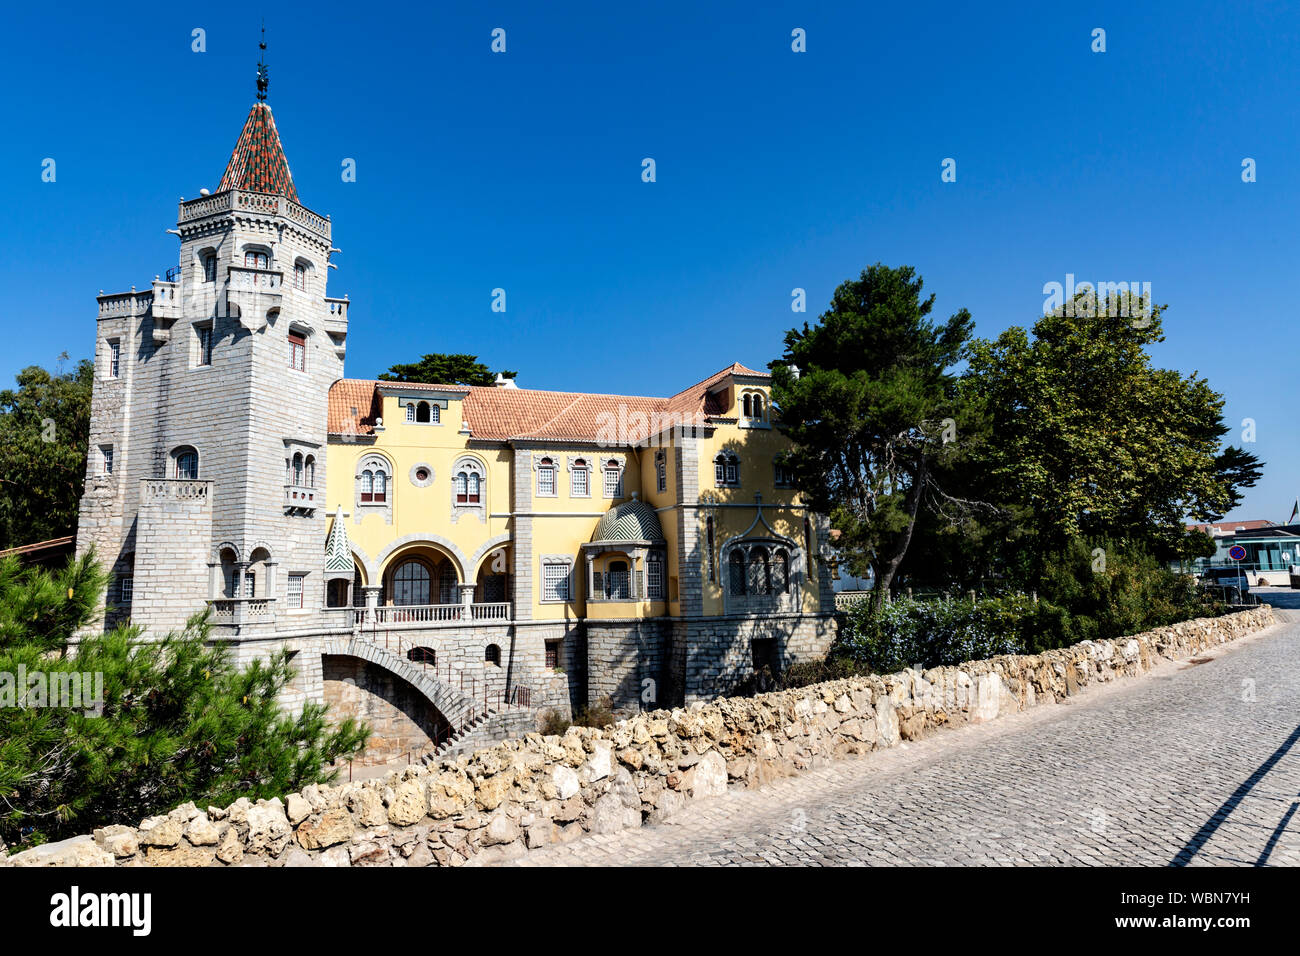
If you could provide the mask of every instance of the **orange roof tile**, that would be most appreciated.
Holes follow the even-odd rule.
[[[668,398],[478,386],[439,386],[341,379],[330,390],[328,429],[331,434],[370,434],[380,410],[378,386],[397,386],[404,389],[452,390],[464,392],[463,407],[473,438],[501,441],[516,439],[583,442],[621,445],[634,444],[674,424],[706,421],[722,413],[710,391],[730,374],[764,377],[768,375],[736,363]]]

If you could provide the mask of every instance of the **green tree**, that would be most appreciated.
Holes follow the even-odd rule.
[[[974,462],[1002,492],[1001,501],[1019,511],[1032,538],[1035,572],[1040,572],[1046,555],[1061,552],[1075,539],[1127,541],[1166,561],[1204,548],[1203,535],[1188,536],[1184,520],[1215,521],[1240,500],[1238,489],[1254,485],[1264,465],[1243,449],[1220,446],[1228,429],[1222,419],[1223,397],[1197,375],[1152,367],[1147,348],[1162,340],[1162,308],[1132,297],[1104,309],[1082,292],[1071,308],[1064,306],[1035,323],[1032,338],[1023,328],[1011,327],[994,341],[975,342],[961,387],[991,413],[991,428]]]
[[[380,374],[378,379],[386,381],[475,386],[492,386],[497,376],[488,367],[477,360],[477,356],[468,354],[435,354],[425,354],[419,362],[393,365],[388,371]],[[501,371],[503,377],[513,379],[518,374],[513,371]]]
[[[891,268],[878,263],[836,288],[830,307],[814,325],[786,332],[784,357],[772,364],[774,401],[779,408],[781,425],[795,445],[789,459],[798,485],[814,508],[827,512],[840,533],[839,546],[854,574],[874,573],[874,604],[885,597],[908,550],[922,509],[960,514],[977,505],[943,489],[939,478],[948,465],[967,452],[978,429],[976,409],[959,403],[953,367],[962,357],[973,327],[971,317],[964,308],[938,326],[928,319],[935,297],[921,298],[922,280],[911,267]]]
[[[85,479],[93,364],[82,359],[71,372],[51,372],[36,366],[25,368],[16,377],[18,388],[0,391],[0,549],[75,533],[78,507]]]
[[[67,637],[90,620],[105,577],[94,560],[85,556],[59,572],[19,568],[15,559],[0,560],[0,696],[24,693],[13,681],[21,665],[28,674],[101,674],[102,700],[91,710],[46,706],[18,705],[6,699],[0,707],[0,838],[11,845],[61,838],[112,822],[130,822],[189,800],[222,806],[243,795],[252,799],[286,795],[309,784],[334,780],[333,761],[351,757],[363,747],[370,731],[350,718],[330,727],[325,706],[310,704],[288,713],[276,699],[294,675],[285,652],[239,670],[223,642],[208,646],[209,626],[204,616],[193,617],[182,632],[142,643],[138,630],[124,626],[69,646]]]

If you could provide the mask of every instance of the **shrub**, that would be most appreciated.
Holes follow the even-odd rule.
[[[614,723],[616,719],[613,709],[612,701],[609,696],[603,696],[594,703],[583,708],[575,718],[573,722],[579,726],[594,728],[602,728]]]
[[[1018,596],[970,602],[954,600],[927,601],[899,600],[875,610],[863,604],[848,611],[845,623],[830,654],[831,661],[842,661],[858,672],[888,673],[912,666],[927,668],[1022,651],[1025,644],[1024,632],[1037,626],[1037,618],[1043,612],[1026,597]]]
[[[539,731],[542,735],[548,736],[553,735],[562,736],[571,725],[571,721],[552,708],[541,714],[541,723]]]

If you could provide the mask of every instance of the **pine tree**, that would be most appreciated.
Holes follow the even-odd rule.
[[[277,699],[294,674],[285,651],[239,670],[223,643],[208,644],[209,624],[205,614],[191,618],[182,632],[144,641],[139,629],[126,626],[70,644],[68,638],[91,620],[105,575],[89,555],[58,572],[20,568],[15,558],[0,560],[0,695],[17,694],[15,701],[0,700],[0,838],[11,846],[60,838],[113,822],[132,822],[190,799],[200,805],[223,805],[240,797],[269,798],[335,779],[334,763],[363,749],[370,729],[350,718],[331,726],[324,705],[309,704],[291,713]],[[102,695],[96,703],[83,698],[81,707],[45,706],[56,701],[36,699],[40,682],[25,688],[14,686],[20,667],[28,674],[43,673],[47,688],[57,687],[60,675],[100,675]],[[93,697],[94,679],[81,685]]]

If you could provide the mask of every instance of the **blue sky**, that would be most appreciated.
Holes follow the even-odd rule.
[[[1041,315],[1044,283],[1066,279],[1148,281],[1168,310],[1159,364],[1202,374],[1227,397],[1227,421],[1254,418],[1267,476],[1233,517],[1285,518],[1300,487],[1291,358],[1300,153],[1293,101],[1300,86],[1300,14],[1280,4],[1101,3],[1000,5],[668,3],[426,4],[402,14],[354,3],[268,8],[270,98],[302,202],[333,219],[338,256],[329,291],[353,299],[347,374],[364,378],[429,351],[472,351],[494,368],[517,369],[522,386],[667,395],[736,360],[760,368],[781,353],[783,331],[822,311],[835,285],[874,261],[917,267],[943,316],[967,306],[984,337]],[[177,262],[176,200],[216,186],[253,97],[260,10],[171,4],[12,10],[0,46],[8,133],[0,158],[0,265],[7,343],[0,374],[92,352],[96,293],[142,286]],[[807,289],[808,315],[791,314],[792,288]],[[939,181],[943,158],[957,159],[957,182]],[[494,27],[506,29],[507,53],[489,51]],[[1242,158],[1256,159],[1258,182],[1241,182]],[[507,314],[490,311],[493,288],[506,289]],[[642,158],[656,159],[657,183],[641,182]],[[790,51],[793,28],[807,31],[807,53]],[[57,182],[41,182],[43,158],[57,160]],[[207,53],[191,52],[193,28],[206,30]],[[342,159],[356,159],[357,182],[342,182]],[[1090,51],[1095,27],[1106,29],[1106,53]]]

